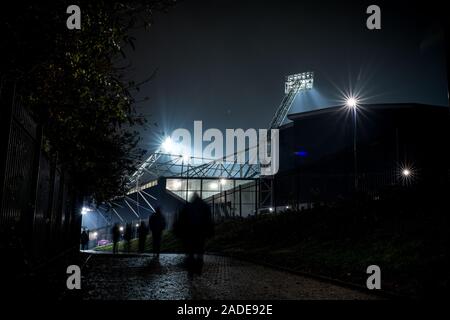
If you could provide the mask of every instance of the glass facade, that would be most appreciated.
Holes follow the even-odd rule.
[[[166,181],[166,189],[170,191],[182,199],[189,201],[195,192],[211,206],[211,210],[216,220],[220,219],[220,217],[237,217],[235,216],[245,217],[254,213],[256,209],[257,197],[257,180],[253,179],[227,179],[195,178],[191,179],[185,178],[168,178]]]

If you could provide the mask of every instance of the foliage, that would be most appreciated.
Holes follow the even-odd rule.
[[[117,2],[104,0],[94,1],[83,0],[76,3],[81,9],[81,30],[66,29],[67,7],[70,3],[59,1],[48,3],[17,3],[14,8],[2,11],[0,19],[4,56],[0,71],[1,78],[18,82],[24,106],[29,108],[43,126],[47,152],[57,156],[60,163],[69,170],[79,190],[85,195],[94,197],[98,202],[123,193],[127,174],[133,171],[144,151],[137,149],[138,137],[135,128],[145,121],[134,109],[133,91],[140,87],[132,81],[125,81],[126,68],[120,66],[125,61],[124,48],[128,46],[134,48],[134,38],[130,36],[130,30],[151,25],[154,10],[166,10],[173,1],[164,0],[152,1]]]

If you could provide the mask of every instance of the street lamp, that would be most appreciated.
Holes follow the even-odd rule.
[[[402,170],[402,173],[403,177],[407,178],[408,177],[411,175],[411,171],[408,169],[406,168]]]
[[[87,213],[91,211],[91,209],[87,207],[82,207],[81,213],[82,215],[86,215]]]
[[[399,169],[399,177],[403,185],[409,185],[415,178],[416,173],[417,173],[414,167],[410,166],[401,166]]]
[[[356,98],[352,97],[351,97],[347,99],[346,104],[348,107],[352,108],[356,108],[357,106],[358,100]]]
[[[353,118],[353,146],[354,168],[354,183],[355,191],[356,191],[358,187],[357,168],[357,146],[356,142],[357,122],[357,117],[356,119],[358,104],[358,99],[354,97],[349,97],[346,101],[346,106],[352,110]]]
[[[182,154],[182,158],[183,162],[189,163],[190,157],[189,153],[186,152]]]

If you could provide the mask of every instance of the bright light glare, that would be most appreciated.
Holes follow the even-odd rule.
[[[83,215],[85,215],[90,211],[92,210],[86,207],[82,207],[81,214]]]
[[[224,179],[220,179],[220,183],[221,185],[225,185],[226,184],[226,180]]]
[[[269,209],[270,212],[273,212],[274,209],[271,207]]]
[[[210,187],[213,189],[217,189],[218,188],[218,184],[215,182],[214,182],[210,184]]]
[[[415,167],[411,164],[401,164],[398,169],[398,177],[401,182],[405,185],[408,185],[412,183],[417,177],[417,171]]]
[[[171,153],[174,151],[175,144],[174,143],[170,137],[167,137],[163,142],[161,146],[164,152]]]
[[[358,103],[358,100],[355,98],[353,97],[351,97],[347,99],[346,104],[348,107],[352,108],[356,108]]]
[[[94,232],[93,235],[95,238],[99,235],[98,234],[97,232]]]
[[[185,162],[189,162],[190,158],[190,155],[188,153],[184,153],[182,156],[182,160]]]
[[[182,186],[182,182],[180,180],[176,180],[175,182],[174,180],[174,185],[175,189],[180,189]]]
[[[139,227],[139,224],[138,223],[134,226]]]
[[[125,230],[124,229],[122,225],[119,229],[121,231]]]

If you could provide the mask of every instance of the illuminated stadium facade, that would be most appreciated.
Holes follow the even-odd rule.
[[[130,179],[129,192],[123,197],[112,200],[95,209],[97,215],[90,214],[83,215],[83,225],[91,230],[97,230],[98,237],[108,237],[110,227],[113,223],[137,225],[141,221],[146,221],[156,208],[160,206],[170,226],[181,207],[196,193],[209,204],[215,220],[231,217],[245,217],[256,214],[292,209],[300,210],[318,205],[349,199],[357,192],[376,200],[385,189],[401,185],[413,185],[418,182],[433,181],[434,185],[439,185],[442,175],[439,171],[450,163],[446,156],[438,157],[436,152],[445,145],[445,138],[442,132],[448,122],[448,108],[416,104],[393,104],[363,105],[356,99],[349,98],[344,105],[287,115],[298,91],[310,89],[313,84],[313,72],[286,77],[287,92],[268,128],[279,128],[280,150],[280,170],[275,176],[268,178],[259,177],[259,165],[229,163],[212,160],[196,164],[183,156],[166,153],[162,148],[150,156]],[[419,130],[423,121],[436,124],[424,133]],[[287,116],[290,122],[281,126]]]

